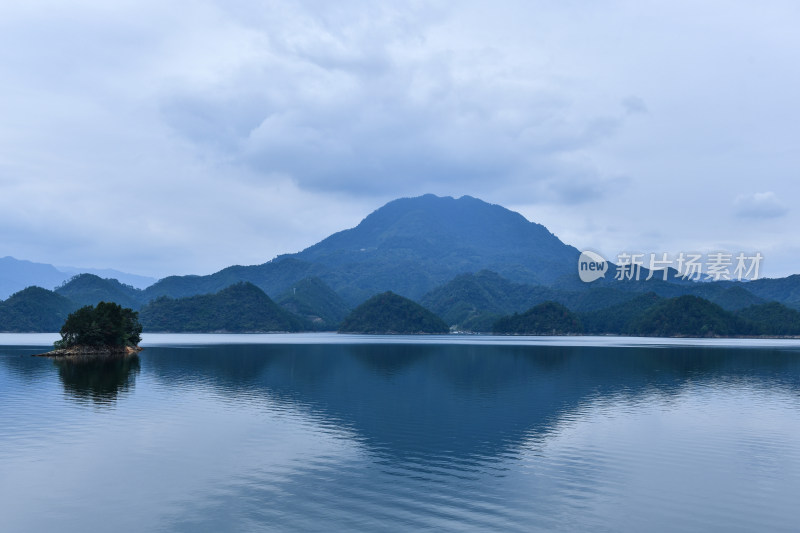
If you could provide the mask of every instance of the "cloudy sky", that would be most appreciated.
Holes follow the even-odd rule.
[[[231,264],[256,264],[306,247],[333,232],[350,227],[390,199],[427,193],[455,196],[467,194],[520,211],[575,246],[604,252],[761,251],[765,273],[774,276],[800,272],[800,120],[800,2],[790,1],[508,1],[490,2],[254,1],[33,1],[0,3],[0,255],[56,264],[110,268],[158,277],[170,274],[210,273]]]

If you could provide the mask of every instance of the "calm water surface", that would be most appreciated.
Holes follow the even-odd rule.
[[[137,357],[69,363],[34,357],[53,336],[0,336],[0,531],[35,531],[495,530],[590,531],[798,531],[800,514],[800,344],[793,341],[675,341],[602,338],[546,339],[474,337],[389,338],[324,335],[250,336],[146,336],[146,349]]]

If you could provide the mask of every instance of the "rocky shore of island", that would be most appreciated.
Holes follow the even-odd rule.
[[[74,345],[67,348],[59,348],[45,353],[37,354],[33,356],[46,357],[62,357],[85,356],[106,356],[131,355],[139,353],[143,348],[136,346],[113,346],[111,345],[105,346]]]

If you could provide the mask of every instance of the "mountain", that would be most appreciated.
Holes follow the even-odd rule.
[[[339,330],[340,333],[394,334],[443,333],[449,333],[449,326],[437,316],[420,305],[408,299],[390,292],[386,292],[372,297],[352,311],[344,320]]]
[[[686,294],[691,294],[710,301],[720,306],[727,311],[736,311],[743,308],[764,303],[766,300],[754,294],[748,290],[752,284],[728,281],[711,282],[685,284],[680,286],[681,291],[669,293],[665,293],[661,290],[660,296],[668,298]]]
[[[130,286],[137,289],[143,289],[158,281],[157,278],[135,274],[128,273],[113,269],[107,269],[87,268],[67,266],[56,266],[55,268],[64,273],[69,277],[81,274],[92,274],[104,279],[113,279],[124,285]]]
[[[252,284],[284,307],[312,321],[317,328],[332,328],[343,319],[347,310],[356,307],[372,295],[389,291],[416,300],[460,330],[487,331],[499,317],[520,312],[547,301],[559,302],[575,313],[589,313],[633,300],[650,292],[665,300],[689,294],[701,297],[733,312],[774,300],[800,310],[800,275],[747,282],[726,281],[699,283],[676,278],[674,271],[670,280],[618,281],[611,275],[592,283],[582,283],[577,275],[578,250],[563,243],[545,228],[508,209],[467,196],[456,198],[427,195],[391,201],[364,218],[356,227],[339,232],[298,253],[282,255],[264,264],[249,266],[234,265],[207,276],[169,276],[143,289],[90,274],[80,275],[58,287],[55,291],[80,305],[111,301],[136,309],[165,296],[174,299],[215,294],[241,282]],[[7,258],[0,260],[0,288],[52,276],[45,286],[53,287],[66,280],[51,266]],[[622,323],[598,321],[600,329]],[[3,269],[11,274],[2,278]]]
[[[731,311],[772,300],[800,309],[800,276],[774,280],[759,280],[746,283],[725,282],[697,283],[680,279],[673,270],[669,281],[662,281],[659,276],[649,281],[617,281],[612,274],[593,283],[582,283],[577,276],[578,250],[563,243],[543,226],[529,221],[517,212],[467,196],[456,198],[426,195],[419,197],[394,200],[374,211],[353,228],[341,231],[298,253],[283,255],[261,265],[244,266],[236,265],[207,276],[169,276],[146,288],[141,296],[143,303],[165,295],[174,298],[215,293],[237,282],[251,282],[275,300],[304,278],[318,277],[351,307],[358,305],[373,294],[389,291],[426,303],[452,323],[460,324],[487,316],[523,310],[548,300],[560,302],[576,312],[591,311],[650,292],[667,299],[692,293],[715,302]],[[512,292],[475,302],[467,298],[456,306],[445,309],[433,300],[443,296],[429,294],[463,274],[477,273],[483,270],[491,271],[510,283],[525,287],[525,297],[516,294],[517,288],[505,287]]]
[[[551,335],[577,334],[583,332],[583,325],[578,317],[563,305],[556,302],[549,301],[537,305],[523,313],[502,317],[495,322],[492,329],[495,334]]]
[[[56,293],[68,298],[81,306],[94,305],[102,301],[116,303],[124,307],[136,310],[142,306],[142,291],[131,286],[122,284],[117,279],[105,279],[93,274],[79,274],[55,289]]]
[[[664,299],[653,292],[649,292],[638,296],[630,300],[598,310],[580,314],[585,332],[589,334],[628,334],[631,330],[631,324],[646,311]]]
[[[201,295],[178,299],[162,297],[151,302],[141,309],[139,317],[145,331],[154,332],[164,331],[173,332],[254,332],[297,331],[308,329],[301,319],[281,308],[262,291],[250,283],[242,282],[231,286],[215,294]]]
[[[637,298],[638,292],[615,289],[605,286],[596,286],[586,290],[561,290],[551,287],[537,286],[513,282],[494,272],[485,270],[472,274],[464,274],[457,276],[449,282],[430,291],[419,302],[443,318],[448,324],[455,325],[459,330],[476,331],[491,331],[494,321],[501,316],[523,311],[546,301],[554,301],[566,306],[575,312],[585,312],[600,309]]]
[[[421,298],[420,303],[445,320],[448,324],[463,327],[465,323],[489,317],[497,317],[530,307],[527,303],[536,298],[536,293],[545,293],[541,296],[545,299],[554,292],[547,288],[511,282],[494,272],[483,270],[476,273],[460,274],[445,284],[435,288]]]
[[[146,302],[162,296],[178,298],[201,294],[215,293],[233,284],[240,282],[248,282],[257,286],[272,297],[276,297],[292,287],[297,282],[308,277],[312,277],[325,270],[320,266],[307,263],[288,256],[261,265],[249,266],[231,266],[211,275],[201,276],[194,275],[182,276],[170,276],[162,279],[143,291],[143,297]]]
[[[783,278],[764,278],[748,282],[745,285],[748,291],[766,301],[777,301],[789,307],[800,310],[800,274],[796,274]]]
[[[360,301],[367,295],[388,289],[411,298],[420,298],[428,291],[462,273],[486,269],[494,271],[513,281],[539,284],[552,282],[567,274],[574,274],[579,251],[562,242],[542,225],[530,222],[517,212],[467,196],[459,198],[428,196],[399,199],[388,203],[368,216],[354,228],[337,233],[293,256],[299,260],[326,267],[327,272],[320,277],[345,297]]]
[[[315,328],[335,330],[344,319],[351,311],[348,305],[328,286],[321,279],[314,277],[309,277],[299,281],[276,299],[276,303],[288,311],[309,321]]]
[[[106,269],[85,269],[73,267],[56,267],[50,264],[38,263],[24,260],[20,260],[7,256],[0,259],[0,300],[5,299],[11,294],[30,286],[38,286],[50,289],[60,285],[77,274],[84,273],[91,273],[108,278],[114,278],[134,287],[142,288],[156,282],[154,278],[121,272],[116,270]]]
[[[766,299],[757,296],[740,285],[735,285],[723,291],[721,294],[709,299],[713,302],[719,305],[724,309],[730,311],[737,311],[749,307],[766,303]]]
[[[404,198],[390,202],[369,215],[354,228],[339,232],[298,253],[280,256],[263,265],[230,267],[209,276],[173,276],[162,280],[145,290],[146,300],[161,296],[181,297],[217,291],[239,281],[251,282],[274,298],[303,278],[318,277],[343,298],[348,305],[357,305],[375,293],[390,291],[416,299],[459,274],[489,269],[515,282],[532,284],[551,283],[566,276],[576,277],[578,251],[562,242],[542,225],[530,222],[517,212],[467,196],[457,198],[427,195],[415,198]]]
[[[0,302],[0,332],[58,332],[69,314],[80,307],[70,300],[44,288],[32,286],[16,293],[4,301]]]
[[[772,302],[753,306],[740,310],[736,315],[754,324],[758,334],[766,335],[800,335],[800,312],[777,302]]]
[[[32,285],[51,289],[60,284],[70,276],[50,265],[21,260],[8,256],[0,259],[0,300],[8,298],[12,294]]]
[[[737,317],[716,304],[696,296],[687,295],[669,299],[657,303],[639,315],[630,325],[630,333],[637,335],[652,336],[684,336],[699,337],[745,335],[754,333],[749,326]]]

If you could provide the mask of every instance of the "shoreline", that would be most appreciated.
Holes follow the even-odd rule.
[[[137,354],[144,349],[139,346],[87,346],[80,345],[67,348],[55,349],[48,352],[31,355],[37,357],[64,358],[74,357],[101,356],[124,356]]]

